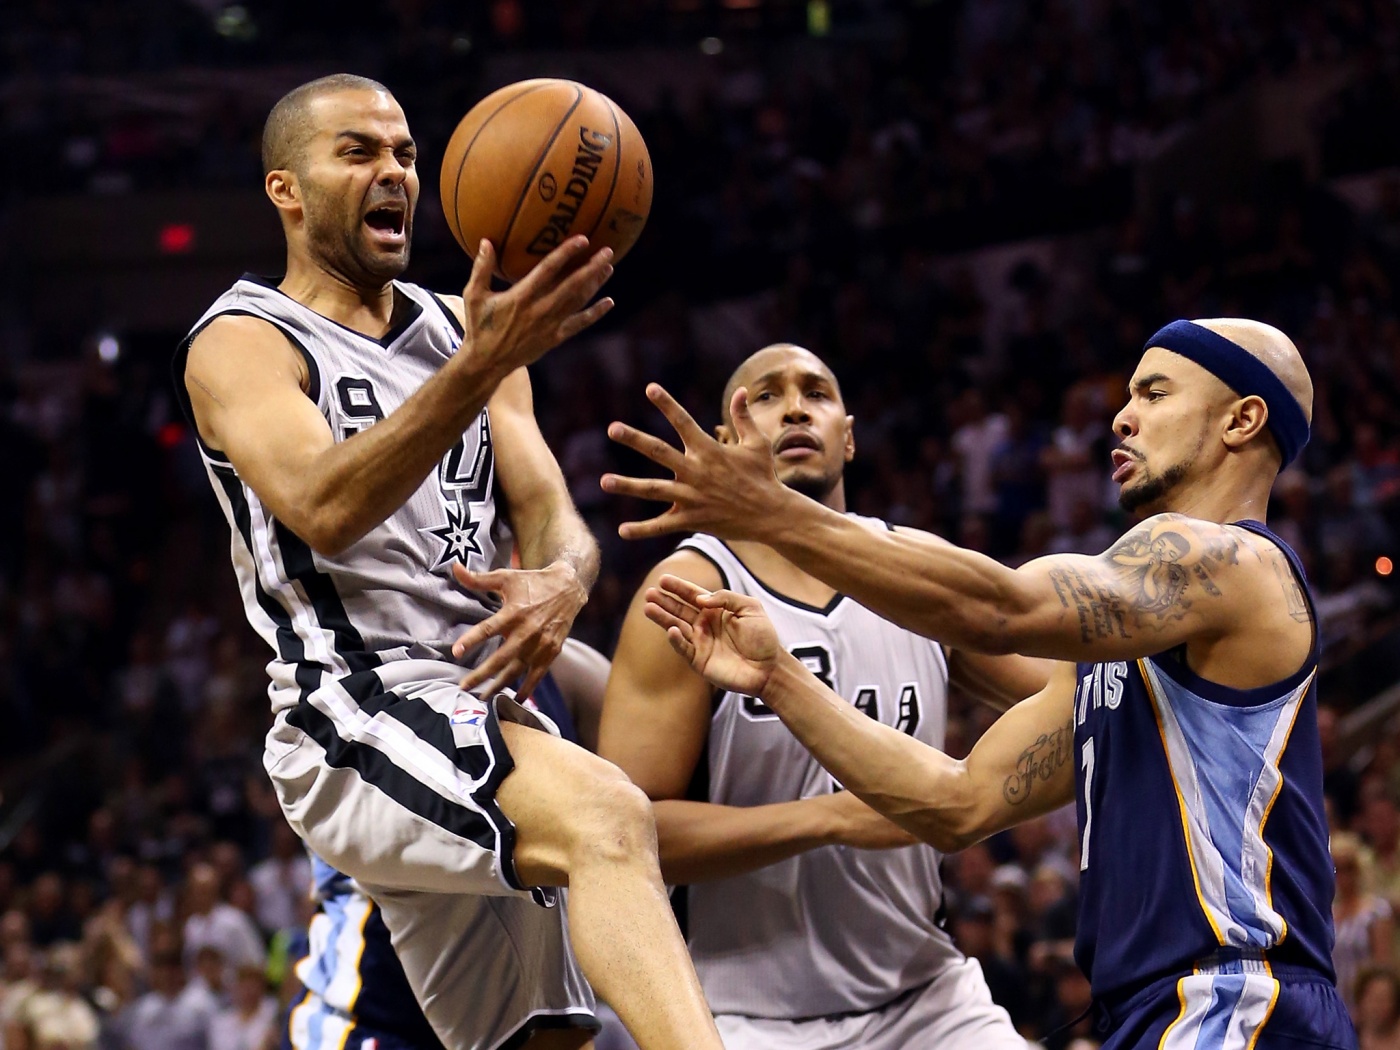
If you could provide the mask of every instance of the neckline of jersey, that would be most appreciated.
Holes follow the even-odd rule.
[[[847,597],[843,592],[837,591],[825,607],[815,606],[785,594],[768,585],[751,569],[725,540],[715,537],[718,541],[743,569],[745,573],[757,583],[766,593],[785,604],[807,612],[825,617],[830,616]]]
[[[242,279],[276,292],[300,308],[349,333],[389,351],[424,314],[423,306],[405,291],[399,281],[392,282],[396,292],[409,304],[404,317],[382,337],[376,338],[346,325],[322,314],[285,293],[278,285],[278,279],[245,272]]]

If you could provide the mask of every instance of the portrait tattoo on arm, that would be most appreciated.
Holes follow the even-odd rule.
[[[1161,515],[1128,532],[1107,554],[1082,568],[1077,565],[1057,566],[1048,573],[1062,606],[1077,613],[1083,643],[1114,637],[1127,639],[1144,630],[1159,630],[1170,622],[1183,619],[1195,601],[1223,597],[1218,578],[1222,569],[1238,563],[1239,541],[1222,528],[1203,537],[1184,515]]]
[[[1069,759],[1072,752],[1074,726],[1072,717],[1065,725],[1051,732],[1043,734],[1019,755],[1014,771],[1004,781],[1002,791],[1003,797],[1008,804],[1015,806],[1021,805],[1031,796],[1037,784],[1052,780],[1055,774]]]

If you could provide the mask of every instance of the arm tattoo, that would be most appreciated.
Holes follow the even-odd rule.
[[[481,318],[477,325],[478,330],[485,331],[494,329],[494,304],[487,303]]]
[[[1112,637],[1129,638],[1140,628],[1158,628],[1184,617],[1197,599],[1223,597],[1216,578],[1221,568],[1238,563],[1239,541],[1223,529],[1202,538],[1193,527],[1179,519],[1167,518],[1150,521],[1126,534],[1092,569],[1064,566],[1050,570],[1050,577],[1063,607],[1076,609],[1083,643]]]
[[[1015,771],[1006,778],[1003,785],[1003,797],[1007,803],[1014,806],[1022,804],[1030,797],[1037,783],[1052,780],[1057,771],[1069,760],[1072,750],[1074,726],[1072,717],[1065,725],[1051,732],[1040,735],[1035,742],[1023,751],[1017,760]]]
[[[1311,623],[1312,617],[1306,597],[1290,565],[1279,554],[1271,557],[1272,567],[1284,594],[1286,610],[1292,619],[1300,623]]]

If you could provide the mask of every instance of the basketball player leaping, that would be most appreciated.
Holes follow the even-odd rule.
[[[1115,476],[1124,508],[1151,514],[1102,556],[1048,556],[1012,570],[978,554],[922,536],[872,530],[777,483],[770,445],[755,427],[744,391],[736,392],[731,411],[740,441],[724,446],[708,438],[659,387],[648,391],[682,435],[685,452],[615,423],[612,435],[676,473],[676,481],[605,478],[605,489],[673,503],[666,515],[622,528],[634,538],[683,528],[761,542],[893,622],[970,650],[1034,654],[1063,660],[1045,690],[1005,713],[961,763],[862,716],[786,652],[755,599],[667,578],[648,594],[647,614],[668,628],[672,643],[713,683],[762,698],[847,788],[904,827],[942,849],[955,849],[1077,797],[1082,859],[1077,959],[1091,979],[1105,1047],[1353,1047],[1356,1038],[1332,979],[1332,867],[1328,853],[1315,694],[1317,648],[1313,607],[1298,559],[1262,522],[1273,478],[1307,441],[1313,388],[1297,349],[1281,332],[1255,321],[1174,322],[1152,336],[1130,382],[1128,403],[1116,419]]]
[[[634,599],[622,629],[605,700],[600,753],[616,762],[655,800],[663,877],[686,884],[691,955],[728,1050],[1025,1050],[1005,1011],[993,1004],[979,964],[962,956],[942,927],[939,855],[839,787],[761,701],[743,693],[714,694],[644,614],[646,589],[668,573],[710,590],[723,587],[755,598],[772,621],[779,644],[861,712],[931,748],[944,744],[949,677],[1000,710],[1044,687],[1049,661],[946,653],[938,643],[897,627],[807,574],[770,547],[695,534],[655,568]],[[837,379],[821,360],[805,349],[783,343],[762,349],[741,364],[725,389],[747,388],[753,425],[773,450],[781,483],[839,512],[845,512],[844,468],[855,453],[854,419],[846,414]],[[726,417],[720,440],[736,440]]]
[[[650,803],[616,768],[549,732],[549,726],[495,688],[521,677],[527,694],[557,653],[597,571],[597,552],[535,422],[525,365],[604,315],[610,300],[586,306],[612,271],[606,249],[585,259],[585,239],[573,237],[505,293],[491,294],[492,248],[484,244],[462,299],[443,298],[395,279],[407,264],[419,184],[413,142],[400,107],[381,84],[339,75],[294,89],[273,108],[264,131],[265,189],[282,218],[288,270],[278,285],[244,277],[214,303],[182,346],[177,366],[214,490],[232,527],[231,552],[250,622],[274,648],[270,692],[276,714],[264,758],[287,819],[315,853],[363,887],[380,906],[410,984],[439,1037],[450,1050],[584,1046],[595,1023],[585,973],[647,1049],[720,1045],[659,878]],[[464,928],[495,929],[495,951],[450,952]],[[569,938],[548,886],[572,888]],[[525,568],[508,570],[507,518]]]

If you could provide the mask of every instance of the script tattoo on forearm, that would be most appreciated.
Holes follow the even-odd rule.
[[[1052,780],[1057,771],[1069,760],[1072,750],[1074,726],[1072,717],[1065,725],[1051,732],[1040,735],[1034,743],[1023,751],[1017,760],[1015,771],[1005,779],[1003,786],[1003,796],[1007,803],[1014,806],[1022,804],[1033,792],[1036,784]]]
[[[1239,541],[1222,529],[1203,538],[1178,515],[1150,521],[1128,533],[1106,555],[1110,568],[1099,561],[1090,568],[1063,566],[1050,570],[1050,577],[1063,608],[1076,610],[1084,643],[1111,637],[1129,638],[1142,629],[1158,629],[1185,616],[1195,600],[1223,597],[1216,577],[1224,567],[1238,563]]]

